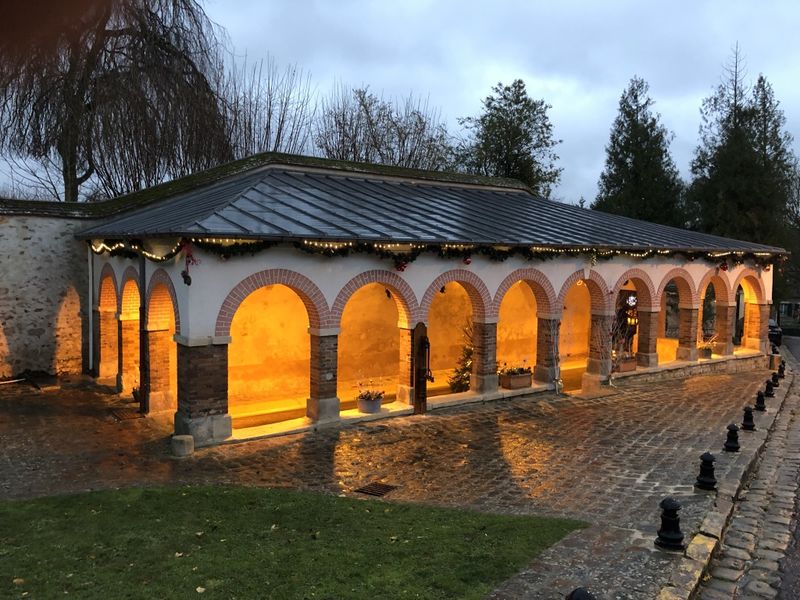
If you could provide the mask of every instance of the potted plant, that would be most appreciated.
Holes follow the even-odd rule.
[[[359,383],[360,390],[357,399],[357,405],[360,412],[372,414],[380,412],[381,408],[381,401],[385,394],[385,391],[379,391],[366,387],[362,388],[362,384]],[[372,385],[372,381],[370,381],[370,386]]]
[[[532,381],[532,372],[530,367],[525,364],[527,360],[523,360],[523,366],[510,367],[505,363],[498,370],[499,380],[500,386],[506,389],[518,389],[531,387]]]
[[[703,341],[698,344],[698,357],[704,359],[710,359],[712,356],[713,348],[716,342],[716,336],[713,336],[708,339]]]

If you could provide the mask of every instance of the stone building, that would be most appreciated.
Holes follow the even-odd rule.
[[[785,252],[779,248],[716,237],[609,215],[534,197],[519,182],[333,162],[267,153],[105,203],[70,208],[56,203],[1,202],[3,257],[25,252],[32,268],[21,275],[21,261],[4,257],[0,270],[8,287],[1,292],[0,377],[28,368],[75,371],[82,365],[99,379],[137,397],[146,411],[175,413],[175,432],[193,434],[198,445],[311,427],[327,421],[364,418],[354,402],[362,390],[386,391],[382,414],[405,413],[447,403],[494,399],[556,387],[595,389],[614,376],[659,377],[676,371],[749,369],[765,361],[773,265]],[[532,370],[530,385],[514,390],[498,387],[498,369]],[[457,369],[468,369],[469,390],[452,393],[447,381]],[[67,356],[44,365],[34,347],[48,346],[46,356],[59,356],[54,347],[65,344]],[[48,306],[43,319],[21,311],[39,298]],[[55,291],[47,281],[57,274],[68,283]],[[34,328],[51,342],[30,342]],[[57,252],[59,257],[47,265],[41,257]]]

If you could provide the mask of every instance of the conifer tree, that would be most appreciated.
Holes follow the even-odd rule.
[[[648,96],[649,86],[643,79],[634,76],[620,98],[618,114],[614,122],[606,150],[605,167],[600,177],[598,194],[590,208],[602,211],[674,226],[685,226],[685,218],[681,204],[682,185],[677,169],[669,152],[669,145],[672,135],[659,121],[659,115],[650,111],[654,101]]]

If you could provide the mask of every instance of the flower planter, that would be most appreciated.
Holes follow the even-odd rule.
[[[381,409],[381,399],[368,399],[358,398],[357,401],[358,410],[363,413],[373,414],[375,413],[379,413]]]
[[[501,374],[499,376],[500,387],[507,389],[519,389],[529,387],[532,385],[532,373],[524,373],[522,374],[513,375]]]
[[[626,372],[635,371],[637,366],[636,358],[630,357],[632,358],[627,358],[621,359],[618,363],[616,367],[616,372]]]
[[[710,348],[698,348],[698,357],[702,359],[708,359],[712,358],[712,349]]]

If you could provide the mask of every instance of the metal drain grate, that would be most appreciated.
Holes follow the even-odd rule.
[[[392,485],[378,482],[373,482],[355,490],[355,492],[378,497],[382,497],[399,486]]]
[[[130,420],[139,419],[144,417],[144,415],[136,409],[130,408],[123,408],[111,408],[109,411],[112,417],[118,422]]]

